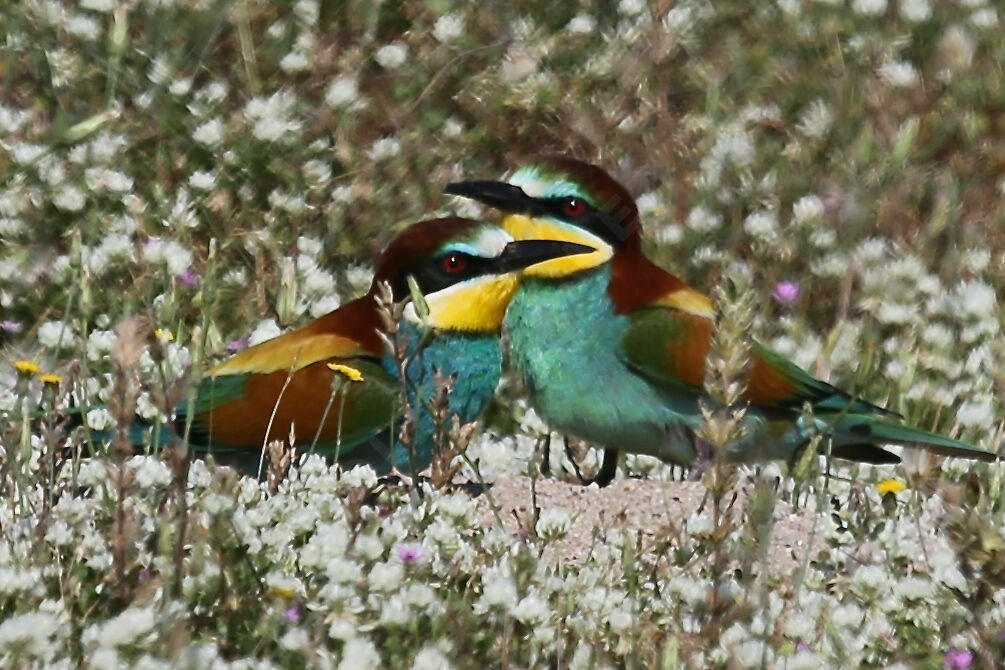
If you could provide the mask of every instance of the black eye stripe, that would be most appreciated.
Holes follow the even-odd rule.
[[[449,251],[437,255],[425,262],[412,267],[401,273],[399,277],[391,286],[396,300],[400,300],[408,296],[407,276],[412,275],[415,279],[421,292],[427,295],[474,277],[489,273],[494,259],[490,259],[455,251]],[[447,271],[444,266],[445,260],[451,256],[456,256],[464,265],[459,271],[453,272]]]

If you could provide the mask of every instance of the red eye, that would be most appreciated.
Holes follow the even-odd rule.
[[[464,258],[456,254],[451,254],[444,257],[441,262],[442,268],[447,272],[453,274],[460,272],[464,269],[466,264]]]
[[[562,205],[564,213],[572,218],[581,215],[585,210],[585,204],[582,200],[575,198],[568,198]]]

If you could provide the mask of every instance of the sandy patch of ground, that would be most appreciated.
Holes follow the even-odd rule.
[[[569,532],[555,547],[555,552],[564,560],[576,562],[587,556],[593,542],[594,528],[618,528],[632,534],[642,531],[644,547],[652,547],[656,541],[655,533],[666,527],[669,521],[679,525],[699,508],[706,492],[701,482],[665,482],[635,479],[618,479],[606,488],[586,487],[549,478],[539,478],[536,484],[537,505],[541,510],[558,506],[575,515]],[[772,575],[786,575],[801,566],[812,549],[817,550],[822,546],[823,524],[818,522],[812,548],[809,546],[813,516],[795,513],[787,503],[778,500],[775,509],[775,520],[768,557],[769,571]],[[491,487],[491,497],[499,507],[503,524],[509,531],[518,532],[520,524],[528,525],[533,513],[531,481],[527,476],[500,476]],[[482,495],[479,499],[479,508],[484,525],[495,525],[499,522],[491,510],[488,496]],[[741,500],[735,508],[742,509]],[[545,556],[553,560],[558,556]]]

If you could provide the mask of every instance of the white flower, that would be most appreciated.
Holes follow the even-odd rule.
[[[193,140],[201,144],[211,147],[218,145],[223,141],[225,128],[223,122],[220,118],[213,118],[198,126],[193,133]]]
[[[909,576],[898,581],[896,590],[897,594],[906,600],[924,600],[929,598],[935,594],[935,584],[929,579],[913,576]],[[861,622],[861,616],[858,621]]]
[[[607,618],[607,622],[613,632],[617,633],[621,633],[629,629],[635,622],[635,617],[628,611],[619,608],[610,613]]]
[[[69,324],[65,324],[61,321],[51,320],[42,324],[39,328],[37,334],[38,341],[43,346],[52,349],[71,346],[74,338],[72,329]]]
[[[66,23],[64,27],[68,33],[87,41],[94,41],[101,35],[101,26],[99,22],[90,16],[75,14]]]
[[[338,295],[334,293],[329,294],[323,295],[313,301],[310,305],[309,312],[312,317],[316,318],[334,311],[340,307],[341,301]]]
[[[206,191],[213,189],[216,184],[216,177],[212,172],[198,170],[189,175],[188,184],[197,190]]]
[[[887,7],[887,0],[853,0],[852,7],[855,12],[864,16],[875,16],[884,13]]]
[[[104,237],[99,245],[92,250],[87,260],[89,266],[96,275],[101,275],[113,260],[122,260],[133,261],[135,257],[135,250],[133,242],[127,233],[110,233]]]
[[[880,322],[890,324],[903,324],[911,322],[917,315],[917,309],[916,305],[910,304],[901,304],[888,301],[884,301],[880,306],[877,314],[877,318]]]
[[[102,625],[96,637],[101,646],[111,648],[133,643],[153,630],[156,619],[155,610],[151,607],[134,607],[126,610],[121,614],[109,620]]]
[[[82,210],[86,202],[85,196],[82,190],[72,185],[64,184],[52,197],[53,205],[59,209],[70,212],[76,212]]]
[[[442,129],[443,135],[451,139],[460,137],[464,131],[464,124],[456,118],[451,115],[444,123]]]
[[[991,28],[996,26],[998,22],[998,18],[996,10],[990,7],[986,7],[977,10],[972,13],[970,17],[970,23],[976,27],[981,28]]]
[[[119,171],[101,167],[93,167],[85,170],[85,179],[91,191],[104,191],[121,194],[131,191],[133,186],[133,180],[127,175]]]
[[[983,280],[978,279],[960,282],[957,286],[955,299],[964,313],[978,319],[993,317],[996,310],[996,296],[995,289]]]
[[[342,657],[337,670],[378,670],[383,665],[378,651],[374,644],[368,639],[360,637],[354,637],[345,642],[342,652]]]
[[[550,612],[547,602],[538,595],[531,593],[522,599],[510,609],[510,614],[522,623],[532,626],[540,625],[548,620]]]
[[[482,579],[483,590],[482,595],[477,604],[478,608],[483,610],[495,607],[501,607],[508,610],[516,605],[518,597],[516,587],[508,568],[495,566],[487,569],[483,572]]]
[[[310,61],[307,54],[298,49],[294,49],[283,57],[280,61],[279,66],[284,72],[291,73],[299,72],[307,69]]]
[[[143,490],[148,490],[155,487],[166,487],[172,482],[172,473],[166,463],[153,456],[137,456],[130,459],[128,463],[132,466],[136,485]]]
[[[326,90],[324,98],[326,103],[330,106],[336,108],[348,106],[357,101],[359,97],[359,93],[357,80],[353,77],[347,76],[342,76],[332,82]]]
[[[345,281],[352,287],[355,292],[362,292],[368,289],[372,282],[374,273],[373,269],[367,266],[361,265],[351,265],[345,269]]]
[[[433,35],[435,39],[442,43],[447,43],[452,41],[458,37],[463,33],[465,26],[465,21],[462,15],[456,12],[445,14],[438,18],[433,27]]]
[[[652,239],[659,244],[671,246],[677,244],[683,239],[684,231],[682,227],[675,223],[668,223],[657,228],[651,232]]]
[[[353,583],[359,578],[363,571],[361,566],[358,562],[350,560],[340,556],[336,556],[329,561],[325,567],[326,574],[329,580],[337,584],[344,583]]]
[[[900,14],[905,20],[913,22],[919,22],[927,20],[931,15],[932,10],[928,0],[901,0],[899,7]]]
[[[404,64],[408,57],[408,46],[399,41],[395,41],[381,47],[375,54],[375,59],[382,68],[389,69],[395,69]]]
[[[47,152],[47,148],[43,145],[25,142],[15,142],[8,146],[7,150],[13,160],[20,165],[29,165],[35,162]]]
[[[453,667],[446,656],[441,651],[431,644],[427,644],[416,654],[410,670],[449,670]]]
[[[88,660],[87,668],[95,670],[119,670],[121,666],[118,652],[114,649],[106,648],[101,648],[95,649]]]
[[[983,395],[965,401],[958,410],[956,420],[962,426],[970,428],[986,428],[991,426],[994,421],[993,405],[991,395]]]
[[[417,608],[426,608],[435,601],[435,593],[432,588],[424,584],[417,583],[413,583],[406,588],[404,596],[407,604],[412,607]]]
[[[814,194],[808,194],[803,196],[793,204],[793,221],[798,224],[805,224],[814,222],[820,219],[823,215],[825,211],[824,203],[820,197]]]
[[[890,86],[901,88],[907,88],[912,87],[917,84],[919,77],[918,72],[911,63],[904,61],[890,61],[883,64],[878,70],[878,75],[880,79]]]
[[[570,32],[574,34],[587,34],[593,32],[596,26],[596,22],[594,18],[588,14],[580,13],[571,19],[566,28]]]
[[[86,419],[86,423],[91,430],[98,431],[105,431],[115,426],[115,419],[107,408],[98,408],[87,411]]]
[[[286,90],[279,90],[267,98],[257,97],[249,101],[244,107],[244,116],[252,125],[252,134],[259,140],[273,142],[286,138],[291,135],[298,133],[301,128],[301,123],[291,118],[294,113],[297,102],[295,95],[291,92]]]
[[[822,99],[815,99],[802,112],[796,125],[797,130],[810,139],[818,139],[824,137],[829,131],[833,122],[833,112],[831,106]]]
[[[376,563],[371,569],[368,578],[368,583],[371,588],[378,591],[390,592],[398,589],[404,577],[404,568],[402,564],[397,562]]]
[[[549,508],[542,511],[535,528],[537,534],[546,539],[553,539],[562,537],[568,532],[572,519],[568,512],[561,508]]]
[[[254,345],[264,341],[269,340],[279,335],[281,331],[275,319],[270,318],[260,322],[252,332],[249,338],[249,344]]]
[[[663,209],[658,192],[650,191],[639,196],[636,200],[636,204],[639,214],[644,218],[661,212]]]
[[[50,614],[42,612],[29,612],[22,614],[12,614],[0,624],[0,657],[12,658],[17,659],[19,653],[38,658],[50,659],[58,648],[49,640],[61,629],[58,620]]]
[[[702,205],[698,205],[689,212],[686,224],[692,230],[699,233],[706,233],[711,232],[719,228],[722,223],[722,218]]]
[[[143,249],[142,256],[148,263],[165,265],[171,275],[176,276],[183,274],[192,264],[193,258],[192,252],[174,240],[165,240],[153,237],[148,240]]]
[[[394,157],[400,153],[400,143],[395,137],[382,137],[375,141],[368,152],[369,157],[373,160],[378,161]]]
[[[0,104],[0,134],[13,133],[17,132],[30,116],[28,111],[13,109]]]
[[[353,550],[354,554],[363,559],[372,561],[383,556],[385,548],[381,539],[371,534],[360,535],[353,546]]]
[[[81,8],[103,13],[109,13],[116,7],[116,0],[80,0],[80,6]]]
[[[302,169],[304,175],[312,186],[318,187],[326,185],[331,179],[332,170],[328,162],[320,159],[312,159],[304,162]]]
[[[966,251],[963,258],[963,262],[970,271],[976,273],[980,273],[987,269],[991,261],[991,253],[989,249],[983,248],[974,248]]]
[[[771,241],[777,236],[778,232],[777,219],[774,213],[766,210],[754,212],[747,216],[744,222],[744,230],[750,235],[762,241]]]
[[[488,439],[481,441],[479,452],[479,464],[484,468],[483,473],[487,476],[492,476],[508,471],[513,461],[513,452],[509,445],[498,440]]]
[[[644,0],[620,0],[618,7],[618,12],[625,16],[634,16],[643,12],[646,8],[646,4]]]

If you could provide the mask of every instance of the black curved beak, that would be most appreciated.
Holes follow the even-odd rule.
[[[592,247],[572,242],[555,240],[519,240],[508,243],[496,261],[497,271],[501,273],[520,270],[539,263],[561,257],[590,253],[596,250]]]
[[[534,200],[527,195],[521,188],[504,182],[492,181],[467,181],[448,184],[444,189],[444,193],[469,198],[507,213],[530,213],[534,208]]]

